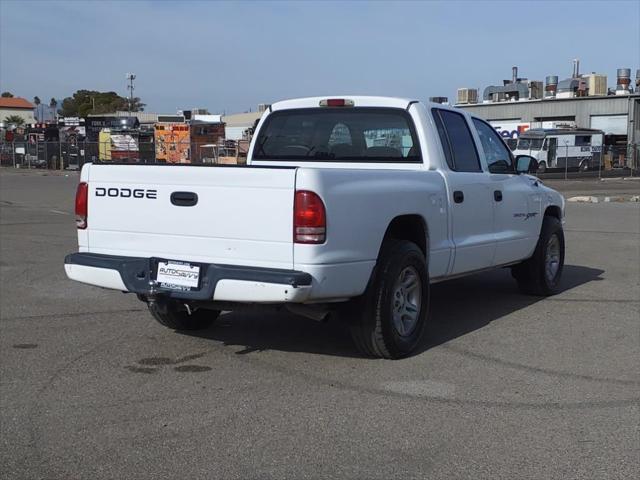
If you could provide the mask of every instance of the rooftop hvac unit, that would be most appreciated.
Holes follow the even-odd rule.
[[[473,104],[477,103],[478,95],[478,90],[469,88],[461,88],[457,90],[457,104]]]
[[[438,96],[436,97],[429,97],[429,102],[441,104],[448,104],[449,100],[448,101],[448,97]]]
[[[585,76],[587,82],[588,96],[603,96],[607,95],[607,76],[599,74],[590,74]]]
[[[541,81],[532,81],[530,82],[529,83],[529,98],[532,99],[542,99],[544,95],[544,89],[543,82]]]

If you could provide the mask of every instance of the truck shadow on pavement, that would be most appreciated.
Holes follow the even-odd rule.
[[[226,346],[242,347],[235,354],[247,354],[264,351],[300,352],[347,357],[360,357],[352,342],[346,322],[335,318],[325,324],[292,314],[285,310],[278,312],[256,310],[252,311],[232,312],[221,316],[213,327],[202,331],[181,333],[217,341]],[[418,355],[429,349],[482,328],[496,320],[541,301],[545,301],[546,297],[534,297],[521,294],[507,268],[431,285],[431,313],[423,345],[413,356]],[[565,265],[563,276],[563,293],[590,282],[602,280],[603,270],[573,265]]]

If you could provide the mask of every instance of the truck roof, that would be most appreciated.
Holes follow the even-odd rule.
[[[519,137],[526,138],[542,138],[549,135],[575,135],[594,134],[605,133],[601,130],[584,128],[552,128],[548,129],[538,128],[530,129],[522,133]]]
[[[326,95],[328,96],[309,97],[286,100],[274,103],[271,107],[272,111],[303,108],[314,108],[319,107],[320,100],[335,99],[346,99],[353,100],[356,107],[383,107],[400,108],[405,109],[410,103],[415,102],[415,100],[403,98],[375,96],[343,95]]]

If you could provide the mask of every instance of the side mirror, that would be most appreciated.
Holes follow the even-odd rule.
[[[530,156],[526,155],[517,155],[515,161],[516,159],[516,171],[521,174],[524,173],[533,173],[537,172],[538,168],[538,163],[536,159]]]

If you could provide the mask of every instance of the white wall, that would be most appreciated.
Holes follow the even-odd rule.
[[[0,122],[5,122],[5,118],[9,116],[16,115],[20,116],[25,120],[25,124],[31,124],[36,123],[35,116],[34,118],[33,110],[29,109],[2,108],[0,108]]]
[[[250,126],[225,126],[225,138],[229,140],[238,140],[242,139],[242,133]]]

